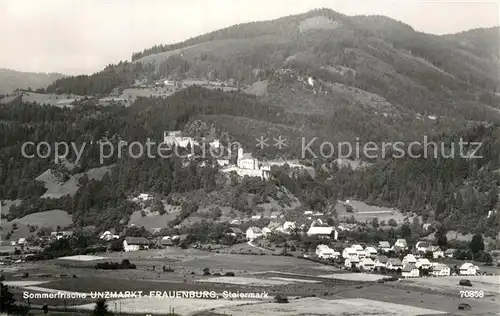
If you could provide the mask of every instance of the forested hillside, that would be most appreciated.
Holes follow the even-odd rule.
[[[226,133],[258,156],[269,158],[298,155],[300,144],[279,152],[274,148],[261,151],[255,148],[253,136],[255,126],[263,124],[270,130],[299,138],[305,135],[328,135],[320,116],[287,114],[281,108],[260,103],[253,97],[240,93],[224,93],[191,87],[165,99],[142,98],[129,108],[96,106],[89,100],[72,109],[41,106],[33,104],[11,104],[0,107],[1,133],[8,136],[2,139],[1,162],[1,199],[24,199],[20,207],[11,207],[10,216],[19,217],[30,213],[62,208],[72,214],[77,226],[96,225],[103,228],[123,225],[137,206],[126,198],[131,194],[141,192],[153,192],[165,197],[172,193],[193,192],[197,190],[212,192],[224,189],[227,184],[212,164],[202,166],[199,161],[185,165],[180,158],[112,158],[104,160],[104,164],[116,166],[101,180],[80,179],[77,194],[57,199],[40,199],[45,189],[33,179],[48,168],[70,175],[100,166],[97,143],[87,146],[78,166],[70,171],[48,159],[27,159],[20,156],[20,144],[25,141],[72,141],[79,144],[106,138],[145,142],[148,137],[159,141],[164,130],[183,128],[195,119],[214,124],[219,134]],[[307,159],[315,166],[317,177],[313,179],[308,173],[292,175],[281,168],[274,169],[270,185],[282,185],[301,200],[304,207],[318,210],[329,208],[339,198],[355,197],[372,203],[395,206],[424,215],[425,220],[442,222],[451,229],[467,232],[475,229],[492,234],[498,231],[496,214],[487,219],[488,212],[497,209],[500,161],[499,127],[476,124],[460,132],[449,134],[435,134],[433,140],[449,143],[463,137],[466,141],[484,141],[480,154],[485,156],[481,159],[444,159],[424,158],[388,159],[379,161],[366,170],[339,169],[331,164],[332,159]],[[251,206],[236,199],[234,208],[244,211]],[[298,119],[307,122],[307,129],[296,129]],[[242,192],[265,192],[246,185]],[[337,120],[341,123],[345,117],[339,116]]]

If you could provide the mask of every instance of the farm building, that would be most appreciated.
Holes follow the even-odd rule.
[[[415,264],[416,267],[419,268],[426,269],[430,269],[432,265],[430,261],[428,259],[424,258],[419,258]]]
[[[395,243],[393,247],[396,249],[397,248],[404,250],[407,250],[408,248],[408,247],[407,243],[405,239],[398,239]]]
[[[252,240],[261,237],[263,234],[261,229],[257,227],[249,227],[246,232],[246,236],[247,240]]]
[[[321,259],[334,259],[340,256],[340,253],[335,251],[336,250],[332,249],[326,245],[321,244],[323,245],[318,245],[316,249],[316,255]]]
[[[310,236],[326,237],[330,237],[332,236],[334,240],[338,240],[338,232],[332,227],[323,227],[313,226],[307,231],[307,235]],[[333,237],[332,235],[333,232]]]
[[[361,258],[360,267],[367,271],[372,271],[375,267],[375,262],[370,258],[363,258],[362,260]]]
[[[386,267],[387,261],[390,259],[387,256],[381,255],[374,259],[375,266],[378,267]]]
[[[410,264],[406,266],[401,270],[402,276],[406,278],[419,277],[419,270],[414,265]]]
[[[378,249],[382,252],[387,252],[391,250],[391,247],[389,242],[387,241],[380,241],[378,245]]]
[[[447,249],[444,253],[444,256],[448,258],[453,258],[455,253],[456,249],[450,248],[451,249]]]
[[[126,237],[124,241],[123,240],[123,245],[124,251],[128,252],[131,251],[136,251],[149,248],[149,241],[144,237]]]
[[[431,275],[438,277],[441,276],[450,276],[450,269],[447,265],[438,263],[439,264],[434,264],[432,267]]]
[[[416,264],[417,260],[413,254],[408,254],[403,258],[402,262],[404,266],[411,264]]]
[[[427,250],[427,251],[431,251],[433,255],[433,259],[445,258],[444,257],[444,253],[439,246],[430,246]]]
[[[376,256],[378,252],[377,252],[376,248],[372,247],[367,247],[366,246],[365,251],[367,255],[372,257]]]
[[[395,258],[391,258],[387,261],[386,266],[386,268],[390,270],[395,270],[404,268],[403,267],[403,265],[400,259]]]
[[[471,263],[464,263],[460,268],[460,275],[476,275],[479,269],[476,265],[474,265]]]

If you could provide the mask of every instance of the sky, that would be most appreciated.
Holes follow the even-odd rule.
[[[240,23],[273,19],[318,8],[329,8],[347,15],[385,15],[411,25],[415,30],[441,35],[481,27],[499,26],[500,0],[438,1],[392,0],[181,0],[0,0],[0,67],[22,71],[45,72],[58,72],[69,75],[94,73],[112,63],[130,59],[132,54],[154,45],[175,43],[204,33]]]

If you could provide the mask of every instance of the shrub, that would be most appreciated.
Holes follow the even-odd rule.
[[[275,302],[278,303],[289,303],[288,299],[285,295],[279,294],[275,297]]]
[[[114,262],[108,262],[98,263],[95,265],[95,269],[117,270],[120,269],[136,269],[136,265],[131,263],[128,259],[123,259],[122,263]]]
[[[235,275],[235,273],[233,272],[227,272],[226,271],[225,276],[234,277]]]

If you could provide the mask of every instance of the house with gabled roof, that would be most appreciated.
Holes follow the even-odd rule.
[[[332,235],[333,232],[333,239],[336,240],[338,239],[338,233],[334,228],[330,226],[329,227],[311,226],[307,232],[308,237],[309,236],[316,236],[326,238],[330,238]]]
[[[433,260],[434,259],[444,258],[444,253],[439,246],[431,246],[426,250],[432,252],[433,256]]]
[[[402,249],[403,250],[407,250],[408,248],[408,247],[407,243],[405,239],[397,239],[397,240],[393,246],[393,249],[396,250],[396,248]]]
[[[386,266],[386,268],[390,270],[395,270],[404,268],[401,260],[397,258],[391,258],[387,261]]]
[[[443,276],[450,276],[451,272],[451,270],[447,265],[439,263],[432,265],[431,275],[438,277]]]
[[[409,265],[410,264],[415,265],[417,261],[417,260],[413,254],[409,254],[405,256],[402,261],[403,266]]]
[[[257,227],[253,226],[255,227],[252,227],[248,228],[246,232],[246,236],[247,240],[252,240],[261,237],[263,234],[261,229]]]
[[[419,269],[414,265],[410,264],[402,268],[401,273],[402,277],[407,278],[419,277],[420,273]]]
[[[123,242],[123,247],[124,251],[128,252],[131,251],[137,251],[143,249],[148,249],[149,247],[149,241],[144,237],[126,237]]]
[[[387,241],[380,241],[378,245],[378,248],[380,252],[387,252],[391,250],[391,247],[389,242]]]
[[[464,263],[460,268],[460,275],[475,275],[478,273],[479,269],[477,266],[471,263]]]
[[[444,256],[448,258],[453,258],[456,251],[456,249],[450,248],[448,249],[444,252]]]

